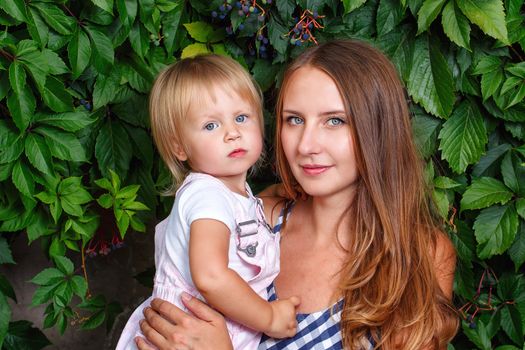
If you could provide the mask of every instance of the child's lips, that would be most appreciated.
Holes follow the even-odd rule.
[[[238,158],[244,156],[247,152],[246,150],[242,149],[239,148],[232,151],[228,156],[229,157],[234,158]]]

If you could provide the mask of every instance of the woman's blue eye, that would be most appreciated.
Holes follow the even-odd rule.
[[[332,117],[334,118],[330,118],[327,122],[330,126],[338,126],[343,124],[346,122],[342,119],[337,117]]]
[[[216,129],[218,126],[219,125],[215,122],[209,122],[211,123],[207,123],[204,127],[204,129],[208,130],[209,131]]]
[[[291,116],[286,118],[287,123],[293,125],[298,125],[303,124],[303,119],[299,117],[295,116]]]
[[[235,122],[237,123],[241,123],[245,122],[248,117],[245,115],[239,115],[235,118]]]

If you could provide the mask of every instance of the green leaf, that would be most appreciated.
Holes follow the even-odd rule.
[[[515,266],[515,270],[517,273],[525,261],[525,225],[522,221],[514,242],[509,249],[508,253]]]
[[[418,25],[418,34],[420,34],[428,29],[433,21],[437,18],[446,0],[425,0],[423,4],[418,13],[418,17],[417,21]]]
[[[75,132],[83,129],[95,122],[95,119],[91,118],[91,113],[87,111],[78,109],[80,110],[72,112],[68,112],[56,114],[45,114],[41,113],[35,114],[34,118],[35,122],[42,123],[63,129],[63,130],[71,132]]]
[[[6,298],[3,293],[0,293],[0,345],[2,344],[4,339],[7,334],[8,330],[9,322],[11,318],[11,309]]]
[[[283,54],[285,53],[288,47],[288,41],[285,35],[289,32],[286,26],[279,22],[272,16],[271,16],[267,24],[268,30],[268,35],[271,43],[274,48],[278,53]]]
[[[45,58],[48,63],[49,71],[49,73],[56,75],[64,74],[69,73],[69,69],[68,68],[58,54],[51,50],[45,48],[42,50],[42,54]]]
[[[292,19],[292,15],[296,7],[296,4],[294,0],[283,0],[275,2],[278,12],[282,20],[288,21]],[[345,14],[351,12],[348,11],[349,7],[355,6],[358,1],[363,3],[367,0],[342,0],[345,7]]]
[[[523,330],[523,322],[522,317],[519,312],[515,305],[508,304],[503,307],[501,311],[501,315],[502,317],[501,322],[501,326],[507,335],[517,344],[522,344],[524,339]]]
[[[33,94],[27,85],[20,91],[22,92],[20,95],[14,92],[10,93],[7,99],[7,105],[13,119],[13,121],[20,131],[25,131],[30,123],[31,119],[36,107],[36,103],[35,98]]]
[[[64,12],[55,5],[47,3],[41,2],[31,2],[31,5],[39,10],[42,17],[47,24],[57,32],[63,35],[67,35],[71,34],[73,28],[75,23],[73,18],[68,16],[64,14]]]
[[[100,74],[98,76],[94,87],[93,96],[93,107],[95,110],[100,108],[112,101],[116,94],[119,86],[120,78],[120,72],[116,67],[111,70],[111,74],[107,76]]]
[[[12,17],[19,21],[23,22],[27,22],[26,15],[26,8],[24,0],[9,0],[5,1],[5,0],[0,2],[0,8],[4,10],[4,11]]]
[[[113,197],[109,194],[105,193],[107,194],[104,194],[97,199],[98,204],[102,207],[106,209],[108,209],[112,207],[113,205]]]
[[[4,237],[0,237],[0,265],[3,264],[15,264],[15,262],[13,259],[11,251],[9,245]]]
[[[105,189],[111,193],[115,192],[114,191],[114,189],[112,185],[108,179],[104,178],[93,181],[98,185],[98,186],[104,189]]]
[[[105,177],[109,177],[109,169],[114,169],[119,174],[127,174],[132,154],[130,141],[128,136],[121,124],[115,121],[108,121],[102,126],[96,139],[95,151],[95,155],[99,163],[99,167],[101,172]]]
[[[384,35],[389,32],[393,29],[401,22],[403,18],[404,12],[403,8],[399,2],[394,0],[380,0],[379,6],[377,11],[376,24],[378,35],[380,36]]]
[[[37,134],[33,133],[29,133],[25,140],[25,152],[26,156],[31,164],[36,168],[45,174],[53,174],[53,167],[51,153],[43,137]]]
[[[430,45],[428,39],[425,35],[421,35],[415,42],[414,55],[412,62],[412,68],[410,72],[407,86],[409,93],[416,102],[422,105],[427,112],[446,119],[452,111],[455,100],[452,75],[446,61],[435,44]]]
[[[418,149],[421,153],[422,157],[427,158],[431,156],[435,151],[438,132],[441,125],[441,121],[433,117],[427,115],[421,111],[420,113],[416,113],[412,119],[412,128],[415,142]]]
[[[511,199],[513,195],[505,185],[496,179],[488,177],[482,177],[484,178],[474,180],[471,186],[468,187],[461,200],[461,210],[476,209],[480,209],[488,207],[494,204],[505,204]]]
[[[511,152],[508,152],[505,156],[502,162],[501,170],[505,184],[515,193],[520,195],[525,196],[525,168],[522,164],[521,160],[515,155]]]
[[[195,22],[183,24],[186,29],[191,37],[197,41],[203,43],[207,43],[210,35],[214,30],[212,26],[206,22],[200,21]]]
[[[474,328],[469,327],[469,325],[466,321],[462,321],[462,328],[464,333],[479,349],[484,350],[491,350],[492,348],[490,338],[489,338],[487,329],[485,325],[480,318],[475,324]]]
[[[71,95],[67,92],[62,81],[52,76],[49,76],[46,81],[45,87],[43,95],[44,100],[49,108],[56,112],[64,112],[71,111],[73,106],[72,99]]]
[[[450,206],[450,204],[446,191],[443,190],[438,188],[435,188],[432,193],[432,198],[434,203],[437,208],[439,213],[444,220],[448,219],[448,214]]]
[[[130,218],[128,214],[124,212],[123,213],[120,217],[119,219],[117,216],[117,226],[119,230],[121,237],[124,238],[126,234],[129,227],[130,222]]]
[[[495,94],[499,88],[504,78],[503,72],[501,69],[497,69],[490,72],[483,74],[481,80],[481,88],[483,99],[486,100]]]
[[[66,279],[67,274],[60,270],[56,268],[46,268],[40,272],[34,277],[29,282],[42,286],[46,285],[48,286],[55,285],[60,282]]]
[[[9,325],[8,331],[3,344],[3,348],[7,350],[10,349],[40,349],[52,344],[38,328],[33,327],[31,322],[24,320],[19,321],[11,322]]]
[[[52,155],[62,160],[81,161],[85,161],[86,159],[84,149],[74,134],[62,131],[55,128],[42,125],[33,130],[44,137],[50,149]]]
[[[117,8],[119,13],[119,17],[124,26],[128,27],[128,28],[132,26],[135,20],[137,13],[137,0],[117,0]]]
[[[113,0],[91,0],[92,3],[103,10],[112,15],[113,15]]]
[[[71,278],[70,282],[72,287],[73,292],[78,296],[83,299],[85,298],[87,291],[87,284],[84,278],[80,276],[76,275]]]
[[[437,188],[446,189],[450,189],[457,188],[462,186],[462,184],[455,181],[445,176],[439,176],[434,179],[434,186]]]
[[[144,204],[140,202],[132,202],[126,205],[122,205],[124,206],[122,207],[128,210],[142,211],[149,210],[149,208]]]
[[[32,175],[31,171],[27,165],[20,159],[14,164],[12,178],[13,183],[18,190],[23,194],[29,197],[32,197],[35,189],[35,184]]]
[[[510,76],[510,77],[506,79],[501,88],[500,94],[503,95],[510,91],[510,90],[523,83],[523,79],[519,77],[514,76]]]
[[[521,218],[525,220],[525,198],[518,198],[516,202],[516,208],[517,212],[521,217]]]
[[[277,65],[273,65],[269,62],[267,60],[257,59],[251,71],[253,76],[261,88],[262,92],[268,90],[275,82],[275,78],[278,72],[280,67]]]
[[[438,138],[441,140],[439,148],[442,152],[442,158],[447,160],[451,168],[458,174],[463,173],[468,165],[477,162],[480,158],[487,142],[487,138],[485,126],[482,116],[476,105],[468,101],[464,101],[455,109],[451,117],[445,122]]]
[[[149,33],[138,20],[133,26],[129,34],[129,39],[132,47],[135,52],[142,58],[146,56],[150,48],[150,44]]]
[[[21,95],[24,93],[24,89],[26,85],[26,73],[24,68],[22,64],[17,61],[15,61],[9,65],[9,78],[10,84],[13,90],[16,94]]]
[[[445,33],[450,40],[459,46],[466,48],[468,50],[470,50],[470,32],[471,28],[468,20],[463,14],[457,6],[455,1],[449,1],[445,6],[442,13],[442,25]]]
[[[181,59],[196,56],[196,55],[209,53],[209,51],[206,45],[206,44],[199,43],[195,43],[189,45],[184,48],[181,54]]]
[[[484,33],[497,39],[508,45],[510,44],[508,38],[503,2],[500,0],[459,0],[457,4],[466,17],[473,23],[480,27]]]
[[[473,167],[472,174],[474,177],[491,176],[491,173],[495,171],[497,166],[499,165],[498,161],[511,147],[510,145],[505,143],[497,146],[488,150],[481,158]],[[495,177],[495,175],[492,176]]]
[[[176,43],[176,37],[182,15],[184,8],[184,2],[175,2],[176,7],[171,11],[165,14],[162,18],[162,27],[164,39],[163,40],[164,45],[168,54],[173,53]]]
[[[342,0],[344,7],[344,14],[347,14],[358,8],[363,5],[366,1],[367,0]],[[278,4],[281,2],[286,2],[284,1],[278,1],[277,4]],[[280,13],[283,13],[281,12],[283,11],[279,10]]]
[[[477,253],[479,258],[483,259],[487,259],[496,254],[501,254],[507,250],[512,244],[517,233],[518,225],[518,217],[515,208],[511,203],[503,206],[496,205],[482,210],[476,219],[474,225],[475,234],[478,245]]]
[[[83,322],[81,328],[87,330],[94,329],[101,326],[103,323],[106,317],[106,315],[104,311],[99,311],[97,312],[96,312],[92,315],[84,322]]]
[[[28,8],[27,17],[28,21],[27,23],[29,32],[32,38],[38,43],[41,48],[47,45],[49,36],[49,27],[42,18],[37,10],[31,7]]]
[[[113,67],[114,61],[114,50],[113,45],[110,39],[102,32],[94,27],[90,26],[85,26],[87,33],[90,38],[92,50],[92,62],[97,71],[101,73],[109,74],[109,73]]]
[[[88,37],[86,33],[78,26],[68,44],[68,56],[70,64],[72,68],[73,78],[78,78],[88,65],[92,54],[91,45]]]
[[[74,270],[74,266],[70,259],[66,257],[62,256],[54,256],[54,261],[58,269],[64,273],[65,275],[69,275],[73,274]]]

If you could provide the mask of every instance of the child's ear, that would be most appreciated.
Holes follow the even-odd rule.
[[[174,154],[179,161],[185,161],[189,158],[188,157],[183,147],[179,144],[175,144],[174,147]]]

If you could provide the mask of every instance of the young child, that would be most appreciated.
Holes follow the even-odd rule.
[[[155,228],[155,258],[156,270],[153,295],[138,307],[129,320],[120,338],[117,349],[136,349],[133,337],[140,335],[139,320],[143,318],[142,310],[149,305],[152,298],[166,299],[182,308],[181,293],[185,292],[204,300],[228,318],[228,329],[235,349],[256,349],[262,333],[279,338],[294,336],[296,332],[295,308],[300,303],[297,297],[267,302],[267,288],[279,271],[279,235],[272,233],[264,218],[261,201],[254,197],[246,181],[247,173],[260,157],[263,141],[263,122],[261,94],[248,73],[233,59],[216,55],[204,55],[182,60],[160,73],[155,82],[150,97],[151,128],[158,150],[176,180],[173,189],[178,188],[171,214]]]

